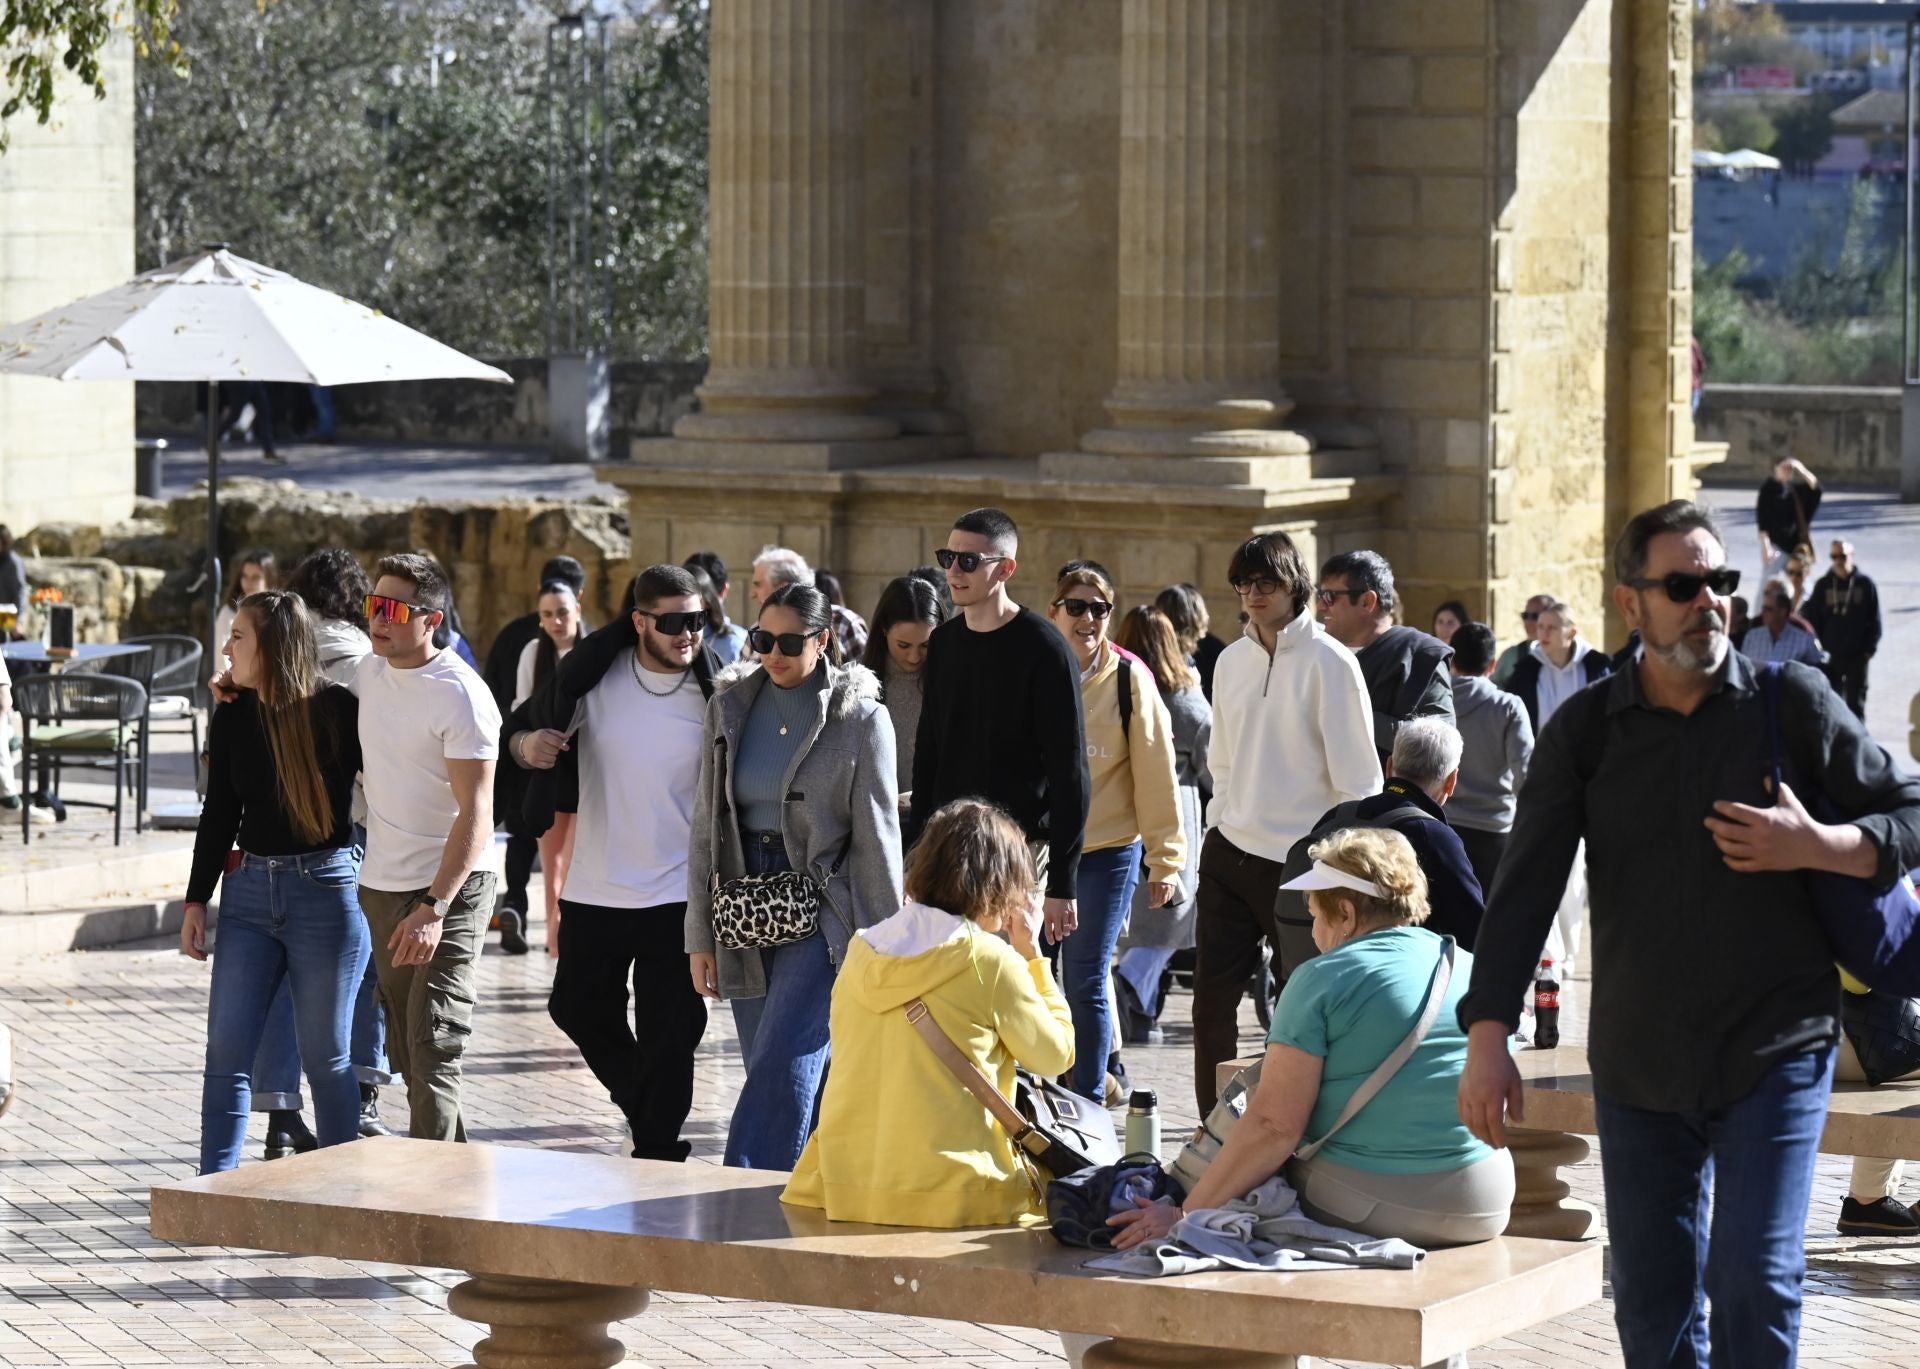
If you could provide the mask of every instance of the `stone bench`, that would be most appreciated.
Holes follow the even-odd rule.
[[[391,1139],[372,1139],[152,1190],[151,1230],[163,1240],[470,1271],[449,1297],[451,1311],[492,1328],[473,1353],[478,1369],[584,1369],[616,1365],[625,1351],[607,1326],[644,1310],[651,1290],[1009,1325],[1105,1337],[1085,1352],[1087,1369],[1228,1366],[1232,1369],[1290,1369],[1311,1354],[1412,1366],[1463,1364],[1465,1351],[1580,1308],[1601,1296],[1601,1249],[1596,1245],[1510,1238],[1432,1254],[1413,1271],[1338,1270],[1295,1273],[1215,1273],[1135,1281],[1083,1269],[1087,1253],[1061,1247],[1043,1229],[993,1228],[941,1231],[829,1223],[819,1212],[780,1205],[784,1174],[540,1150]]]

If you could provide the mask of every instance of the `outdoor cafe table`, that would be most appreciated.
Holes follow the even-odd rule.
[[[13,667],[23,667],[31,671],[56,671],[68,664],[125,656],[151,651],[151,647],[143,644],[113,643],[90,643],[77,645],[70,656],[51,656],[44,645],[36,639],[0,643],[0,657]],[[58,821],[66,821],[66,808],[49,791],[51,759],[42,758],[36,788],[27,801],[38,807],[49,809]]]

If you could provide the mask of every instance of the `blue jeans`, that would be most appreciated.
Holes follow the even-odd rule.
[[[1143,846],[1138,841],[1122,847],[1082,854],[1077,879],[1078,928],[1060,944],[1061,989],[1072,1011],[1075,1035],[1075,1058],[1070,1078],[1072,1090],[1092,1099],[1102,1099],[1112,1031],[1110,967],[1140,873]]]
[[[726,1166],[791,1171],[817,1123],[819,1102],[829,1061],[828,1020],[835,970],[823,931],[804,940],[760,951],[768,990],[763,998],[730,1000],[747,1073],[731,1119],[724,1156]],[[780,834],[741,833],[747,872],[754,875],[791,869]]]
[[[1646,1111],[1595,1097],[1611,1250],[1616,1320],[1627,1369],[1790,1369],[1796,1362],[1805,1266],[1804,1235],[1817,1149],[1833,1077],[1836,1051],[1830,1046],[1780,1059],[1746,1097],[1715,1111],[1677,1114]]]
[[[289,981],[302,1061],[315,1095],[315,1129],[322,1146],[358,1138],[359,1092],[349,1053],[353,1003],[369,959],[369,937],[356,895],[357,865],[345,849],[306,856],[267,858],[249,855],[224,880],[209,1002],[206,1062],[203,1086],[200,1173],[212,1173],[236,1167],[243,1147],[251,1093],[250,1072],[265,1029],[271,1002],[283,981]]]

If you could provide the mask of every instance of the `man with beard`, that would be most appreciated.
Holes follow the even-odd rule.
[[[1632,666],[1565,702],[1540,734],[1494,896],[1481,926],[1469,992],[1458,1010],[1470,1047],[1459,1095],[1462,1121],[1490,1145],[1506,1144],[1504,1114],[1524,1125],[1522,1087],[1507,1045],[1580,840],[1586,840],[1595,936],[1589,1047],[1612,1253],[1616,1320],[1629,1369],[1711,1362],[1754,1369],[1793,1364],[1800,1322],[1805,1220],[1839,1037],[1837,973],[1799,870],[1829,870],[1885,887],[1920,861],[1920,780],[1907,778],[1814,669],[1788,663],[1771,682],[1728,644],[1729,599],[1739,583],[1708,513],[1678,500],[1632,518],[1614,550],[1615,604],[1644,647]],[[1767,689],[1776,689],[1782,746],[1796,778],[1852,818],[1831,826],[1812,819],[1788,783],[1771,793]]]
[[[633,1157],[683,1161],[691,1149],[679,1135],[693,1101],[695,1051],[705,1031],[707,1012],[688,975],[683,935],[690,831],[699,773],[706,700],[713,694],[716,661],[703,643],[706,606],[693,576],[678,565],[653,565],[636,577],[632,613],[590,634],[504,724],[505,752],[530,773],[525,812],[527,829],[537,834],[551,827],[554,811],[577,811],[572,862],[560,908],[559,958],[549,1000],[550,1017],[573,1042],[632,1128]]]

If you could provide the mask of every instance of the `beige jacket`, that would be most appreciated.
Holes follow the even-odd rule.
[[[1124,658],[1109,645],[1103,647],[1101,663],[1082,686],[1091,799],[1083,849],[1090,852],[1123,846],[1136,840],[1143,841],[1150,879],[1175,880],[1184,867],[1188,843],[1200,834],[1183,832],[1170,715],[1149,671],[1139,661]],[[1119,673],[1123,666],[1132,672],[1133,707],[1129,733],[1121,735]]]

